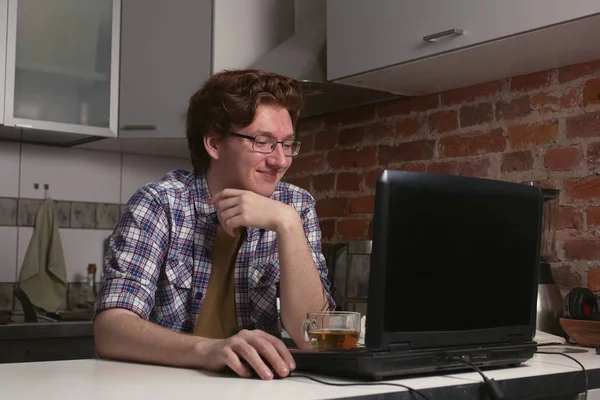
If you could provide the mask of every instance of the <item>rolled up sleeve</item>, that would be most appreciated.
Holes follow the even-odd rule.
[[[308,245],[312,255],[313,260],[320,275],[321,282],[323,286],[324,292],[328,302],[329,310],[335,310],[336,304],[331,292],[331,284],[328,279],[328,269],[324,255],[322,253],[322,247],[321,243],[322,235],[320,228],[315,206],[315,202],[311,195],[307,204],[302,213],[302,218],[304,230],[307,238]]]
[[[163,205],[155,194],[146,189],[141,189],[135,193],[127,204],[125,211],[109,239],[109,247],[104,259],[105,273],[96,303],[95,310],[95,316],[108,309],[120,308],[134,312],[142,318],[148,320],[154,304],[156,290],[161,268],[164,262],[169,240],[169,224]]]

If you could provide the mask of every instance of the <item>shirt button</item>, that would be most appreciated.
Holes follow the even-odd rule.
[[[195,299],[197,300],[201,300],[203,297],[203,293],[199,291],[195,294]]]
[[[264,274],[262,277],[261,275],[260,282],[262,283],[266,282],[267,278],[266,274],[265,276]]]

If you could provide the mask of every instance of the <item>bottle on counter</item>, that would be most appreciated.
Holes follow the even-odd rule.
[[[81,285],[80,296],[80,306],[86,307],[90,307],[94,305],[96,300],[97,295],[96,282],[96,273],[97,269],[96,264],[88,264],[87,271],[87,276],[83,281]]]

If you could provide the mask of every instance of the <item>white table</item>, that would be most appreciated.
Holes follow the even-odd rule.
[[[145,399],[187,398],[192,399],[329,399],[362,396],[407,391],[399,387],[381,386],[336,387],[324,385],[299,377],[268,381],[240,378],[194,370],[121,362],[98,360],[65,361],[7,364],[0,364],[0,399],[38,400],[42,399],[63,400],[73,398],[90,400],[101,399]],[[581,371],[580,366],[566,357],[559,355],[536,354],[533,358],[520,367],[485,371],[486,375],[499,381],[521,378],[552,375],[552,379],[560,379],[561,375]],[[390,381],[404,384],[417,389],[451,387],[480,382],[481,378],[476,372],[466,372],[445,375],[410,378]],[[600,358],[592,348],[584,354],[569,354],[577,359],[588,369],[600,375]],[[559,350],[576,346],[554,346],[540,348],[541,351]],[[600,390],[590,390],[589,399],[600,399]],[[349,382],[343,380],[317,376],[321,379],[333,382]],[[505,393],[515,398],[515,393]],[[573,381],[572,377],[564,381]]]

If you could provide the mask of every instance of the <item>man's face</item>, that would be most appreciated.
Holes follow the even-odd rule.
[[[292,163],[292,157],[284,155],[283,146],[279,142],[271,154],[266,154],[255,151],[252,146],[252,140],[232,136],[221,141],[218,151],[218,159],[213,162],[212,167],[220,169],[218,176],[227,181],[227,187],[253,191],[254,192],[267,197],[271,196],[276,186]],[[261,135],[275,137],[278,141],[293,140],[294,134],[292,123],[288,111],[283,107],[272,105],[259,105],[253,122],[246,127],[232,128],[232,132],[253,136]]]

